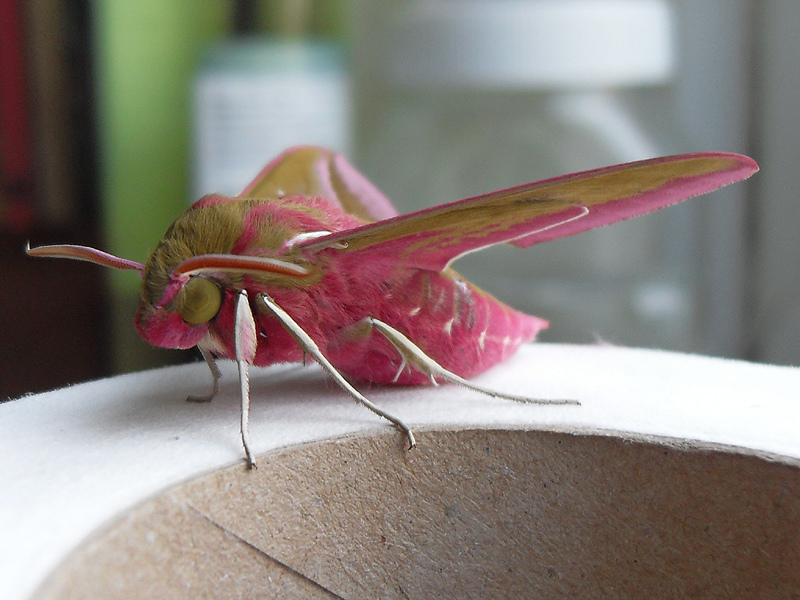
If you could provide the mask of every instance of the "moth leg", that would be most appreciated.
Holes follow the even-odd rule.
[[[415,438],[410,428],[397,418],[384,411],[370,401],[354,388],[336,369],[327,359],[313,340],[270,296],[265,293],[260,293],[261,298],[267,307],[281,322],[286,329],[296,340],[307,354],[311,355],[328,373],[352,398],[380,416],[388,420],[404,433],[408,440],[410,449],[416,446]]]
[[[396,383],[399,379],[404,370],[408,367],[408,363],[404,357],[403,356],[401,364],[396,373],[392,381]],[[435,386],[435,381],[434,384]]]
[[[444,368],[426,354],[407,337],[396,329],[381,321],[373,318],[367,318],[366,321],[376,329],[397,349],[403,360],[403,365],[407,364],[411,365],[430,378],[432,383],[436,384],[437,377],[447,381],[484,394],[493,397],[502,398],[518,402],[538,404],[557,405],[581,405],[578,401],[573,400],[547,399],[533,399],[499,392],[476,385]]]
[[[197,346],[210,370],[213,378],[212,391],[208,394],[203,396],[199,395],[192,395],[188,396],[187,401],[194,402],[210,402],[213,398],[217,396],[220,390],[220,383],[221,373],[214,357],[210,351],[201,345]]]
[[[249,469],[257,468],[250,446],[249,425],[249,419],[250,401],[248,365],[253,363],[255,356],[257,344],[257,332],[254,318],[248,300],[248,296],[246,290],[242,290],[237,293],[235,313],[235,330],[234,334],[235,356],[239,372],[241,399],[241,418],[240,425],[242,441]]]

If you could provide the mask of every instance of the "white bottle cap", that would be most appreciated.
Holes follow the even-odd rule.
[[[526,88],[603,87],[665,83],[670,79],[673,68],[673,37],[672,15],[665,0],[420,0],[399,13],[389,37],[386,60],[389,76],[395,83],[439,87],[449,85],[488,88]]]

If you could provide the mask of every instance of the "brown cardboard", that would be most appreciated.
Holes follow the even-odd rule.
[[[797,466],[717,449],[678,448],[657,442],[540,431],[465,430],[418,432],[418,449],[405,451],[402,438],[394,433],[341,439],[286,449],[260,457],[258,471],[249,472],[239,465],[189,481],[136,508],[81,547],[48,579],[35,597],[48,600],[74,598],[555,598],[791,598],[800,593],[800,470]]]

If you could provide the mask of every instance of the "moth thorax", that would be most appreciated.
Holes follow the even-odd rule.
[[[210,280],[199,276],[194,276],[183,287],[176,298],[177,304],[175,310],[187,323],[196,325],[208,322],[216,316],[220,309],[222,301],[222,292],[218,285]]]

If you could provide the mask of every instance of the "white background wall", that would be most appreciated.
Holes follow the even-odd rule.
[[[752,308],[745,325],[752,355],[759,360],[798,365],[800,361],[800,198],[800,41],[800,4],[792,0],[769,0],[757,3],[758,10],[752,26],[757,44],[753,82],[752,122],[754,151],[762,167],[748,217],[752,234],[750,245],[752,265],[747,282],[747,288]]]

